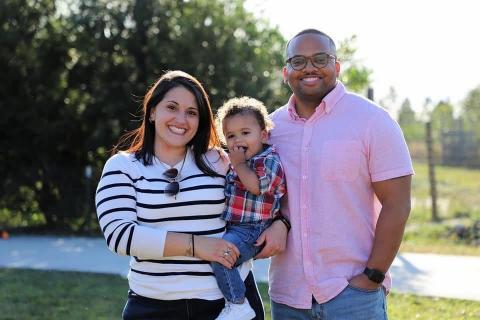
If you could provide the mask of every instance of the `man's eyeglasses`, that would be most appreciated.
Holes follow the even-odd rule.
[[[303,70],[306,66],[309,60],[315,68],[321,68],[325,67],[328,63],[330,59],[336,60],[336,56],[326,53],[319,53],[312,56],[308,57],[300,55],[295,56],[290,58],[286,60],[286,63],[290,65],[294,70],[298,71]]]
[[[179,173],[179,171],[175,168],[170,168],[163,173],[164,176],[168,178],[169,182],[166,186],[164,192],[167,196],[176,196],[180,190],[178,181],[176,181],[178,177]]]

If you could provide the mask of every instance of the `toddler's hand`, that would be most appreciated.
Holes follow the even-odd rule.
[[[245,151],[243,147],[240,147],[236,146],[229,150],[230,151],[229,155],[230,161],[234,168],[235,167],[238,165],[238,164],[246,162]]]

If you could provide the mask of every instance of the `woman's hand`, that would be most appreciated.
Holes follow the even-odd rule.
[[[215,238],[202,236],[195,236],[195,257],[204,260],[212,262],[217,262],[230,269],[233,267],[240,254],[238,248],[233,244],[225,240],[219,238]]]
[[[267,258],[275,255],[284,251],[286,246],[288,231],[283,222],[278,220],[273,222],[271,226],[266,229],[260,236],[257,240],[255,246],[260,246],[265,245],[261,252],[259,252],[255,258],[259,259],[263,258]]]

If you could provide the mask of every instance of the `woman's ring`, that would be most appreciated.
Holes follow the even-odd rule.
[[[229,255],[230,255],[231,249],[232,248],[228,247],[223,251],[223,256],[225,257]]]

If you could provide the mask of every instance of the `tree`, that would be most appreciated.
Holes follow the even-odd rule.
[[[83,177],[86,166],[93,166],[94,180],[97,180],[109,150],[123,131],[137,126],[131,116],[138,113],[141,98],[149,85],[167,69],[182,69],[196,76],[207,86],[215,108],[232,95],[251,95],[272,106],[287,98],[287,90],[283,89],[277,72],[282,64],[284,40],[276,28],[271,28],[243,9],[243,1],[208,1],[204,0],[186,1],[162,0],[113,1],[102,0],[21,1],[6,0],[0,3],[1,51],[0,56],[1,80],[2,138],[1,173],[1,209],[22,216],[26,222],[34,209],[42,215],[42,221],[50,228],[59,227],[74,230],[91,228],[95,221],[93,212],[85,194],[89,182]]]
[[[70,230],[96,230],[96,218],[92,207],[93,189],[111,149],[123,132],[138,126],[138,122],[131,119],[139,115],[140,102],[149,85],[166,70],[181,69],[194,75],[206,86],[215,109],[232,96],[248,95],[263,101],[271,110],[286,101],[289,95],[288,87],[282,84],[281,70],[285,40],[276,28],[269,27],[267,22],[244,10],[244,0],[128,0],[6,0],[0,2],[0,46],[0,104],[2,115],[0,122],[3,138],[1,143],[0,166],[0,224],[29,224],[33,222],[44,225],[49,229],[60,228]],[[347,82],[354,88],[365,87],[368,83],[365,69],[352,62],[345,71],[350,75]],[[345,49],[348,61],[353,61],[354,46]],[[93,175],[90,180],[85,177],[86,168],[92,168]]]
[[[461,114],[465,124],[466,128],[471,130],[475,132],[476,137],[480,144],[480,85],[478,87],[470,91],[467,95],[462,105]]]
[[[455,120],[453,114],[453,106],[447,101],[440,101],[433,108],[429,113],[429,120],[431,124],[431,130],[433,151],[435,159],[444,159],[444,152],[446,152],[444,142],[446,142],[442,136],[442,134],[450,131],[454,128],[454,124]]]
[[[453,112],[453,108],[452,104],[448,101],[439,101],[432,111],[430,116],[430,120],[432,124],[432,132],[435,140],[439,140],[442,132],[447,131],[454,129],[454,123],[455,121]]]
[[[356,34],[348,38],[341,41],[338,47],[337,53],[339,61],[342,63],[342,70],[340,75],[340,79],[351,91],[358,92],[364,92],[368,87],[370,83],[370,78],[371,70],[361,65],[360,63],[354,56],[356,52],[356,48],[355,44],[356,40]]]
[[[419,141],[423,141],[425,136],[424,131],[424,127],[421,121],[417,120],[415,112],[412,108],[408,98],[403,101],[400,107],[398,114],[398,123],[402,128],[405,138],[408,142]]]
[[[396,91],[394,87],[393,86],[389,86],[389,91],[387,95],[380,99],[379,104],[387,110],[392,110],[395,106],[397,99],[398,96]]]
[[[64,215],[79,206],[80,199],[73,197],[82,185],[81,181],[69,179],[70,175],[79,175],[78,166],[82,161],[81,148],[77,143],[82,140],[76,111],[66,105],[66,94],[68,90],[65,65],[69,60],[67,35],[64,31],[66,26],[66,21],[57,17],[54,0],[34,0],[15,1],[7,0],[1,3],[0,24],[1,32],[0,75],[1,117],[0,124],[2,132],[1,153],[1,181],[2,207],[26,216],[31,215],[31,210],[50,213],[44,217],[48,225],[61,224]],[[71,194],[71,197],[65,196],[62,203],[59,196]]]
[[[460,118],[460,122],[464,124],[467,136],[469,132],[473,132],[473,136],[469,144],[471,146],[468,152],[473,155],[468,158],[468,165],[474,167],[480,167],[480,85],[467,94],[462,106]]]

